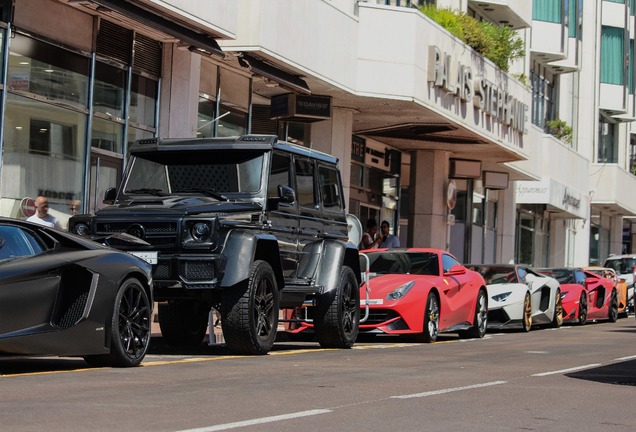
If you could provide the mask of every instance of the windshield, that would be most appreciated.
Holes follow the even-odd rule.
[[[575,283],[574,277],[574,273],[571,269],[563,268],[554,268],[550,269],[536,269],[539,273],[555,278],[559,283],[564,284],[570,284]]]
[[[605,266],[611,268],[616,271],[620,272],[621,274],[630,273],[632,272],[632,267],[636,265],[636,258],[623,258],[621,259],[611,259],[606,261]]]
[[[261,177],[264,156],[263,152],[257,151],[221,151],[157,152],[138,155],[133,158],[129,175],[124,188],[124,194],[149,194],[162,195],[182,193],[195,193],[206,194],[219,198],[223,198],[222,194],[245,193],[254,193],[261,189]]]
[[[515,271],[515,267],[506,267],[484,266],[474,266],[472,269],[480,273],[484,279],[487,285],[501,284],[512,283],[519,283],[519,280]]]
[[[370,266],[370,272],[378,274],[405,274],[428,275],[439,276],[439,262],[438,255],[434,253],[424,252],[370,252],[364,254],[369,258]],[[366,269],[366,260],[361,257],[361,268]]]

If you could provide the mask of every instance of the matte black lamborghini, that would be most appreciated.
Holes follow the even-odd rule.
[[[146,355],[151,336],[152,290],[151,265],[134,256],[67,233],[14,219],[0,218],[0,356],[31,355],[82,356],[90,365],[127,367],[138,365]]]

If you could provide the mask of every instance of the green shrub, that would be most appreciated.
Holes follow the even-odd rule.
[[[424,5],[419,8],[423,13],[464,42],[480,54],[494,62],[499,68],[505,71],[509,70],[510,62],[525,55],[524,42],[513,30],[506,26],[497,26],[487,21],[479,21],[462,12],[456,12],[448,8],[437,9],[435,5]]]
[[[549,128],[552,135],[564,142],[570,144],[572,143],[572,127],[568,126],[566,122],[557,118],[557,119],[550,121],[545,122]]]

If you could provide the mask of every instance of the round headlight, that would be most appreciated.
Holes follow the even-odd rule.
[[[192,237],[195,241],[200,242],[205,241],[209,239],[210,231],[208,224],[201,222],[193,225],[191,232]]]
[[[75,225],[73,229],[74,233],[81,236],[85,236],[89,234],[90,232],[89,228],[86,224],[82,223],[78,223],[80,224]]]

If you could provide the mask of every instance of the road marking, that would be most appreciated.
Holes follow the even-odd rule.
[[[629,360],[636,359],[636,355],[631,355],[633,356],[630,356],[614,359],[616,361],[624,361]]]
[[[597,363],[595,364],[590,364],[571,368],[555,371],[546,372],[534,374],[531,376],[539,377],[552,375],[557,374],[561,374],[580,370],[601,366],[601,364]]]
[[[274,416],[269,417],[265,417],[249,420],[237,422],[223,424],[206,427],[183,430],[178,432],[207,432],[220,431],[242,427],[275,422],[297,418],[305,417],[322,414],[333,412],[332,410],[326,409],[318,409],[316,410],[312,410]]]
[[[460,387],[444,389],[439,390],[420,393],[405,395],[391,396],[392,399],[399,399],[418,398],[437,395],[454,392],[460,391],[480,388],[492,386],[497,385],[506,384],[508,381],[495,381],[491,382]]]

